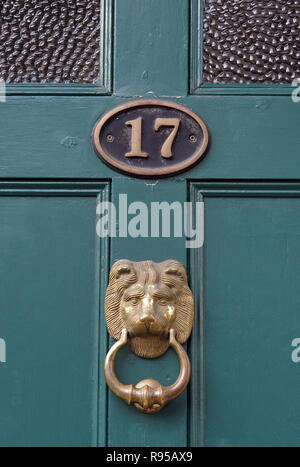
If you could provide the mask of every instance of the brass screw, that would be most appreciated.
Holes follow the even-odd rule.
[[[191,135],[190,134],[189,139],[191,142],[195,142],[196,140],[196,139],[195,135]]]
[[[106,139],[108,142],[112,142],[114,140],[114,136],[110,134],[109,133],[106,137]]]

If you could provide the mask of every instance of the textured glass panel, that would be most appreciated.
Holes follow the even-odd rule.
[[[205,0],[204,4],[203,49],[203,80],[207,83],[291,83],[293,79],[300,76],[300,0]]]
[[[0,0],[0,78],[8,83],[95,83],[99,74],[100,0]]]

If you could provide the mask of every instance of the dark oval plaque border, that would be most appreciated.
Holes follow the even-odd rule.
[[[155,177],[171,175],[185,170],[193,166],[203,155],[208,145],[209,139],[208,130],[203,120],[189,108],[183,105],[168,101],[162,100],[135,100],[115,107],[103,115],[96,123],[92,133],[93,145],[97,156],[111,167],[127,174],[148,177]],[[190,116],[198,123],[202,130],[203,134],[203,142],[199,149],[190,157],[188,159],[170,167],[161,167],[153,169],[148,169],[130,166],[121,163],[105,152],[100,141],[100,134],[103,127],[108,120],[115,115],[125,110],[140,106],[157,106],[171,108],[178,110]]]

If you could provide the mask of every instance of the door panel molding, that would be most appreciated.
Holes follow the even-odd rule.
[[[205,295],[204,291],[205,277],[205,245],[209,240],[209,233],[204,226],[206,237],[202,248],[198,249],[189,250],[187,262],[190,276],[190,283],[195,302],[195,313],[194,324],[189,347],[189,352],[191,361],[192,375],[189,392],[189,446],[206,446],[205,427],[207,422],[206,415],[205,375],[206,371],[205,364]],[[194,180],[188,182],[188,188],[189,200],[194,203],[198,201],[204,201],[204,220],[205,218],[205,212],[206,200],[213,198],[248,198],[259,199],[266,198],[275,199],[300,198],[300,182],[293,182],[283,181],[279,182],[271,181],[259,182],[239,181],[224,182],[210,181],[204,182]],[[214,365],[213,361],[210,365]]]
[[[22,383],[22,404],[14,406],[7,404],[6,425],[0,429],[8,434],[1,437],[1,443],[6,442],[24,445],[40,443],[54,445],[83,445],[87,444],[105,446],[107,437],[107,391],[103,373],[104,360],[108,349],[108,341],[104,313],[104,299],[108,278],[110,249],[108,238],[100,238],[96,233],[96,202],[110,200],[110,183],[104,180],[100,182],[66,181],[11,181],[0,181],[0,194],[2,218],[1,234],[6,243],[2,245],[4,257],[1,271],[3,291],[7,299],[1,298],[5,306],[1,318],[2,332],[6,333],[8,352],[5,372],[1,373],[3,389],[2,400],[11,399],[11,386],[22,362],[26,375],[26,367],[32,378],[31,384],[23,374],[18,377]],[[89,284],[86,291],[78,286],[79,291],[72,291],[71,278],[60,285],[59,281],[63,276],[65,247],[69,262],[64,266],[73,280],[78,276]],[[9,300],[14,286],[21,284],[18,293],[27,297],[22,311],[19,298]],[[61,375],[62,382],[49,381],[52,390],[47,388],[47,361],[50,375],[55,371]],[[39,417],[43,417],[43,411],[49,415],[49,429],[43,431]],[[42,268],[43,260],[45,269],[38,288],[34,285],[36,276]],[[40,254],[32,259],[32,265],[25,262],[33,248]],[[52,401],[53,411],[50,416],[51,405],[38,407],[39,401]],[[69,318],[73,312],[84,326],[74,323]],[[86,416],[76,421],[76,406]],[[19,422],[27,409],[32,411],[31,417]],[[20,347],[25,339],[32,339],[23,349],[24,359]],[[48,346],[52,338],[58,347],[52,350]],[[47,298],[55,307],[52,320],[51,305],[46,303]],[[20,278],[22,270],[33,276]],[[20,335],[20,321],[25,329],[24,336]],[[89,304],[89,308],[78,311],[80,305]],[[78,371],[84,378],[82,384],[78,382]],[[37,336],[30,327],[41,330]],[[68,422],[75,425],[73,431],[68,428]],[[76,245],[80,245],[80,251],[76,253]],[[79,238],[88,232],[88,238]],[[34,353],[37,345],[39,349],[38,355]],[[20,271],[15,271],[15,261]],[[55,383],[58,389],[54,391],[52,387]],[[41,370],[45,379],[39,377]],[[13,275],[15,282],[8,279]],[[75,268],[82,268],[77,274]],[[81,394],[82,400],[75,399]],[[81,231],[81,223],[86,225]],[[15,434],[10,438],[12,429]],[[9,282],[5,285],[6,276]],[[21,259],[17,256],[21,251]],[[61,327],[56,331],[56,325]],[[85,367],[80,367],[84,361]]]

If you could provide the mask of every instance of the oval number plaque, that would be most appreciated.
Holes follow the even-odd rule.
[[[104,115],[96,124],[93,133],[93,142],[96,153],[104,162],[116,169],[129,174],[147,177],[153,177],[170,175],[184,170],[195,164],[203,155],[208,143],[208,131],[202,119],[189,109],[181,105],[171,102],[155,100],[142,100],[132,102],[116,107]]]

